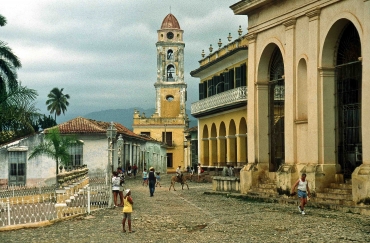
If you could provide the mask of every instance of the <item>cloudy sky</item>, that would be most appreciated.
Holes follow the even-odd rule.
[[[127,108],[154,108],[155,92],[153,84],[156,80],[156,52],[157,32],[164,18],[170,11],[178,19],[180,26],[184,31],[185,53],[185,81],[188,85],[188,96],[187,107],[198,99],[198,85],[199,79],[191,77],[189,73],[198,67],[202,49],[209,53],[208,48],[211,43],[216,48],[219,37],[226,44],[229,31],[235,39],[240,24],[245,34],[247,29],[247,16],[235,16],[229,6],[239,0],[205,1],[193,0],[92,0],[1,0],[0,14],[6,17],[8,24],[0,29],[0,39],[6,43],[21,60],[22,68],[17,72],[23,86],[37,90],[39,96],[36,105],[41,113],[48,114],[45,103],[48,93],[55,87],[64,88],[64,93],[71,96],[66,116],[57,117],[58,123],[66,120],[67,114],[69,118],[101,110]]]

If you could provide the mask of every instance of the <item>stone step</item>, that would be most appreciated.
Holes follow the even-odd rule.
[[[331,193],[316,193],[316,198],[325,198],[330,199],[347,200],[351,200],[352,202],[353,196],[352,198],[352,194],[347,194]]]
[[[314,203],[320,203],[334,205],[351,206],[355,206],[355,203],[351,200],[336,199],[328,198],[321,198],[316,197],[311,199],[311,201]]]
[[[256,188],[252,188],[251,191],[262,193],[277,193],[276,188],[266,188],[254,187]]]
[[[278,196],[278,194],[276,193],[260,192],[253,191],[249,191],[247,194],[247,195],[252,196],[254,196],[264,198],[277,198]]]
[[[352,195],[352,189],[345,189],[329,188],[325,188],[324,191],[326,193],[330,193],[345,194]]]
[[[266,183],[262,184],[258,184],[259,189],[260,188],[275,189],[276,189],[276,184],[272,183]]]
[[[352,184],[350,183],[330,183],[330,188],[343,189],[352,189]]]

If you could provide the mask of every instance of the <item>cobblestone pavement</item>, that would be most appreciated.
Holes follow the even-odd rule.
[[[162,187],[157,187],[154,197],[149,197],[149,190],[147,186],[142,186],[140,178],[127,180],[126,187],[131,189],[134,202],[133,227],[134,233],[123,233],[121,224],[122,216],[122,208],[109,209],[96,211],[88,216],[82,216],[45,227],[4,232],[0,232],[0,242],[107,242],[111,243],[122,242],[260,242],[370,242],[370,217],[354,214],[307,207],[305,216],[300,215],[296,206],[248,201],[217,195],[204,195],[203,192],[211,190],[212,185],[208,183],[201,183],[189,182],[190,190],[181,190],[181,185],[176,184],[177,191],[168,191],[169,185],[169,176],[165,174],[162,178]]]

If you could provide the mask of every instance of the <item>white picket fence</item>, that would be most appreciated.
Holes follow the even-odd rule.
[[[50,192],[45,188],[37,188],[37,190],[24,187],[23,188],[15,187],[8,190],[0,190],[0,227],[41,222],[51,220],[58,219],[69,216],[78,214],[89,213],[94,210],[108,207],[109,196],[112,190],[106,182],[106,178],[96,177],[93,176],[90,181],[91,184],[74,196],[74,199],[67,203],[67,207],[56,207],[56,199],[55,188]]]

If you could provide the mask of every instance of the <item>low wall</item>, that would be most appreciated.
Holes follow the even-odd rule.
[[[240,179],[236,177],[220,176],[213,176],[212,185],[213,192],[214,191],[219,191],[236,192],[240,192]]]

